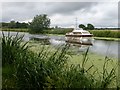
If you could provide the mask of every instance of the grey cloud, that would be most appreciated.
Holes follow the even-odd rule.
[[[94,4],[96,3],[86,2],[46,2],[48,3],[40,2],[7,2],[2,4],[3,6],[2,11],[3,9],[2,17],[3,15],[3,21],[6,21],[7,18],[9,22],[10,19],[18,19],[18,20],[22,19],[33,18],[33,16],[35,16],[37,14],[43,14],[45,13],[49,15],[60,14],[67,15],[65,14],[69,15],[67,14],[73,14],[74,12],[83,8],[89,9],[93,4]]]
[[[84,9],[88,10],[94,5],[98,3],[92,2],[62,2],[60,3],[53,3],[53,7],[54,6],[52,11],[50,12],[53,13],[63,14],[63,15],[65,14],[69,15],[67,14],[71,14],[78,10]]]

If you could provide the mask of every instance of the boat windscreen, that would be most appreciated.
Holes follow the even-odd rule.
[[[81,32],[84,34],[91,34],[88,32]]]

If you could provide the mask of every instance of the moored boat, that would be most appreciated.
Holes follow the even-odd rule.
[[[66,37],[66,42],[71,43],[73,43],[85,45],[92,45],[93,37],[92,39],[93,34],[90,34],[90,32],[86,30],[84,30],[81,28],[76,28],[78,29],[74,29],[72,32],[66,33],[65,37],[66,35],[65,39]]]

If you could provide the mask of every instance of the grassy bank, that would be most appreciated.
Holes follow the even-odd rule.
[[[120,41],[120,38],[116,38],[104,37],[94,37],[94,39],[99,40],[112,41]]]
[[[95,37],[101,37],[114,38],[120,38],[120,31],[118,30],[89,30],[91,34],[92,33],[94,36]]]
[[[63,28],[65,29],[58,29],[46,30],[42,31],[47,34],[56,34],[65,35],[67,33],[72,31],[74,29],[67,28]]]
[[[18,29],[13,28],[15,29],[7,28],[0,28],[0,30],[4,31],[8,31],[19,32],[28,32],[28,29],[24,28]]]

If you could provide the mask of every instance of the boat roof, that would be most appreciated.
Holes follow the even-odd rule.
[[[87,31],[82,29],[82,28],[79,28],[75,29],[71,32],[85,32],[90,33]]]

